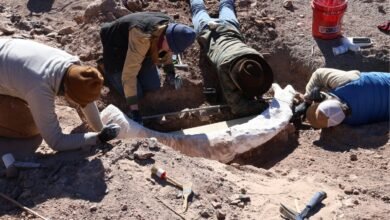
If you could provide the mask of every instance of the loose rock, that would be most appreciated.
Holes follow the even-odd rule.
[[[289,9],[293,8],[293,4],[292,0],[284,0],[283,3],[283,7],[287,9]]]
[[[220,209],[222,206],[223,205],[219,202],[217,202],[213,201],[212,203],[211,201],[212,206],[216,209]]]
[[[344,191],[345,194],[349,195],[353,194],[353,189],[350,187],[346,187]]]
[[[358,159],[357,155],[355,154],[351,154],[350,156],[350,160],[353,161],[357,161]]]
[[[134,158],[140,160],[146,160],[151,158],[154,157],[155,154],[151,152],[143,152],[138,151],[134,152]]]
[[[93,212],[97,211],[97,206],[94,205],[90,207],[90,212]]]
[[[216,214],[217,215],[217,219],[220,220],[224,220],[226,217],[226,213],[221,210],[218,210]]]

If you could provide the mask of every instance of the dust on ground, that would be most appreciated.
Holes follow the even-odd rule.
[[[190,158],[150,139],[115,140],[106,145],[96,146],[88,152],[79,151],[62,153],[54,153],[43,143],[34,161],[44,164],[46,168],[21,171],[17,179],[0,178],[0,190],[33,210],[50,219],[181,219],[168,206],[187,219],[279,219],[279,202],[295,210],[301,210],[316,191],[323,190],[328,194],[323,207],[310,219],[387,219],[390,214],[390,170],[389,123],[380,123],[356,128],[341,126],[321,131],[302,125],[288,129],[266,144],[266,151],[246,153],[229,165],[200,158]],[[356,53],[351,52],[334,57],[330,49],[338,44],[337,40],[326,41],[313,39],[311,35],[312,10],[308,1],[299,0],[293,1],[293,7],[288,9],[283,7],[282,1],[272,1],[236,0],[237,14],[245,38],[252,47],[263,53],[275,72],[275,81],[282,85],[291,84],[301,93],[311,73],[317,68],[322,66],[344,69],[358,69],[362,71],[389,71],[389,52],[390,38],[375,27],[387,19],[390,6],[385,0],[350,0],[343,22],[344,35],[349,36],[361,36],[370,37],[376,42],[373,46]],[[119,1],[107,0],[93,2],[84,0],[76,1],[3,0],[0,4],[0,20],[2,36],[31,39],[61,48],[80,57],[84,63],[94,65],[101,54],[99,27],[104,22],[110,21],[129,12],[121,6]],[[198,44],[194,44],[184,55],[184,62],[190,64],[190,70],[178,72],[184,79],[184,89],[177,91],[162,82],[162,90],[154,94],[148,94],[140,104],[145,115],[161,113],[220,103],[220,96],[209,100],[202,92],[204,87],[218,87],[215,77],[200,53]],[[133,9],[148,11],[161,11],[169,14],[179,22],[191,24],[188,1],[141,1],[147,3]],[[212,116],[207,121],[195,114],[162,122],[153,120],[148,126],[160,130],[174,130],[231,118],[228,113],[222,112],[221,116]],[[191,198],[187,213],[182,213],[182,201],[179,188],[150,176],[150,169],[153,165],[164,168],[168,174],[182,182],[192,182],[194,194]],[[57,109],[62,126],[67,133],[76,129],[85,129],[75,111],[59,99]],[[34,219],[34,217],[0,198],[0,219]],[[103,98],[99,102],[99,108],[103,109],[108,103],[122,104],[121,99],[105,87]],[[205,2],[212,17],[217,15],[218,1],[210,0]],[[236,199],[240,193],[250,196],[250,201],[244,202]]]

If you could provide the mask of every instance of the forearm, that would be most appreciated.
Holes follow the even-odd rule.
[[[89,103],[85,108],[82,108],[82,111],[87,120],[88,124],[92,127],[95,132],[99,132],[103,128],[103,124],[101,120],[99,111],[94,101],[93,103]]]
[[[55,136],[57,137],[48,138],[44,139],[48,142],[49,148],[50,146],[53,150],[60,151],[64,151],[75,150],[80,149],[84,147],[96,145],[98,142],[98,136],[97,138],[98,133],[94,132],[87,132],[89,133],[71,134],[62,134]]]

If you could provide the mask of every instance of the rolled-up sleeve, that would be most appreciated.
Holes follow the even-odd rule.
[[[143,33],[140,29],[136,28],[129,29],[128,47],[126,57],[122,74],[122,81],[126,100],[129,105],[136,104],[138,100],[137,99],[137,76],[147,53],[150,47],[151,41],[151,37],[149,34]]]
[[[356,70],[348,71],[344,71],[336,69],[328,68],[318,68],[312,75],[309,81],[306,86],[306,94],[308,94],[316,87],[317,87],[323,90],[327,90],[328,91],[343,85],[354,80],[358,79],[360,76],[360,72]]]

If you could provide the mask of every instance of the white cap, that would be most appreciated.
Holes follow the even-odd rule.
[[[342,109],[340,101],[339,101],[335,99],[328,99],[330,100],[326,100],[320,103],[318,107],[318,111],[319,111],[325,115],[328,118],[327,123],[327,127],[330,127],[338,125],[345,119],[345,114]]]

